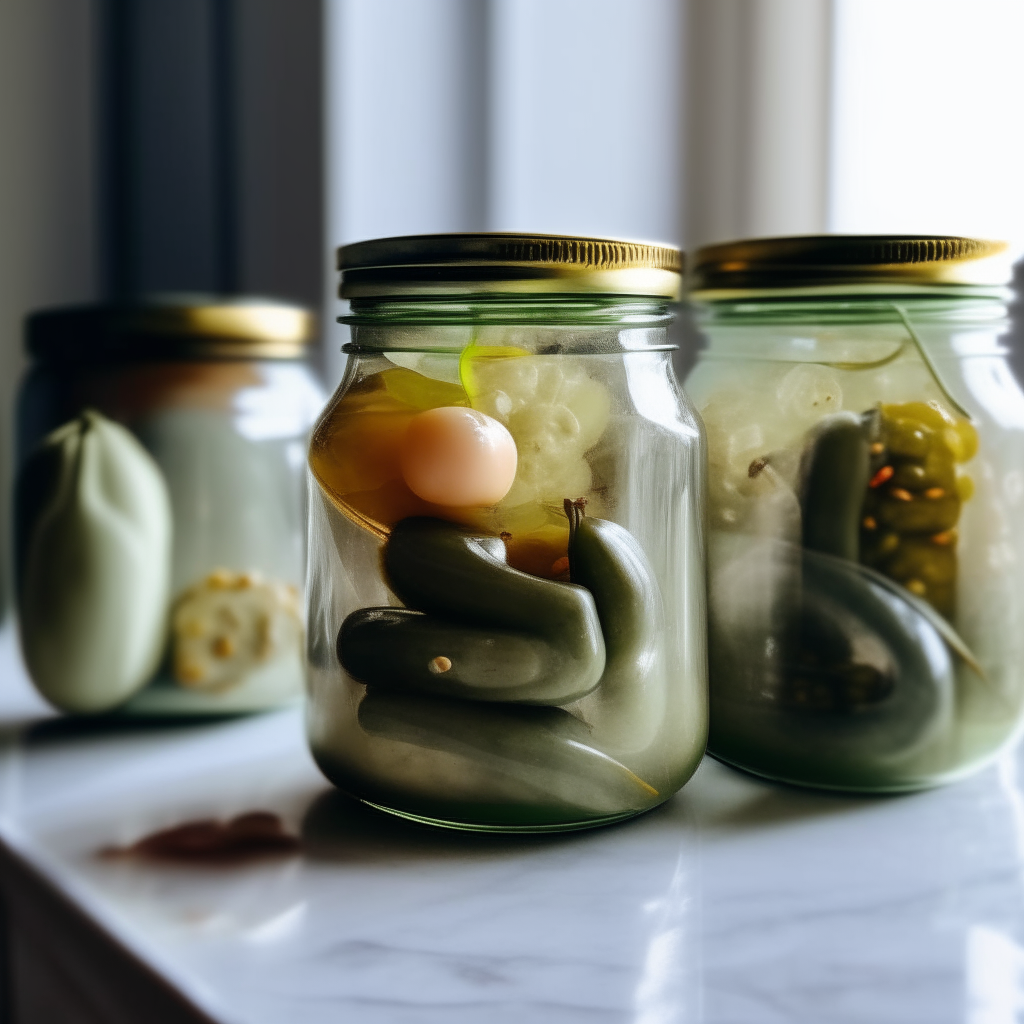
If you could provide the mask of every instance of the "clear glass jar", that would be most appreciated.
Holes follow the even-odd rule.
[[[1006,330],[1005,245],[968,240],[840,237],[741,242],[702,250],[694,261],[693,306],[708,343],[686,385],[706,424],[709,449],[709,577],[711,722],[709,753],[749,771],[798,784],[863,791],[908,791],[946,781],[978,768],[1021,731],[1024,696],[1024,398],[1007,365],[999,336]]]
[[[633,816],[669,798],[695,771],[706,741],[705,569],[703,547],[703,439],[699,422],[674,377],[667,340],[668,302],[678,289],[678,253],[654,247],[576,239],[493,235],[392,239],[342,249],[342,296],[352,299],[352,341],[345,378],[314,429],[309,454],[308,732],[314,758],[333,784],[371,805],[416,820],[464,829],[541,831],[582,828]]]
[[[253,711],[294,701],[302,697],[304,676],[301,595],[304,576],[304,459],[310,426],[323,406],[324,393],[305,360],[314,322],[306,309],[262,300],[234,300],[166,297],[140,304],[47,310],[30,317],[26,343],[33,361],[22,388],[18,410],[18,461],[22,468],[16,528],[21,595],[25,592],[26,559],[45,504],[26,496],[43,441],[56,428],[85,414],[125,426],[150,454],[166,488],[173,537],[161,628],[159,665],[149,677],[125,682],[134,692],[126,703],[99,694],[81,702],[73,692],[57,698],[43,684],[40,688],[65,709],[117,710],[126,715],[201,715]],[[23,651],[31,650],[23,615]]]

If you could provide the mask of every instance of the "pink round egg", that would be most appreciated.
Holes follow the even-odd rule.
[[[436,504],[452,507],[486,506],[497,503],[509,492],[515,477],[517,464],[516,445],[509,431],[497,420],[478,411],[462,407],[439,407],[419,413],[410,422],[403,439],[400,455],[402,473],[407,486],[421,499]]]

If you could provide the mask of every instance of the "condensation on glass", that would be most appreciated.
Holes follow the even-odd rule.
[[[695,255],[691,284],[694,309],[708,343],[686,385],[706,424],[709,450],[709,579],[711,722],[709,752],[726,761],[772,778],[815,786],[868,791],[904,791],[947,781],[977,768],[1020,732],[1024,689],[1024,398],[1005,360],[1007,246],[962,238],[836,237],[756,240],[711,247]]]
[[[666,337],[670,303],[679,289],[679,253],[659,247],[546,236],[464,235],[381,240],[341,249],[342,296],[351,300],[352,339],[346,376],[314,429],[309,453],[308,728],[313,755],[337,787],[381,809],[435,824],[483,830],[552,830],[586,827],[635,815],[665,800],[690,778],[707,739],[703,435],[697,418],[675,379]]]
[[[135,304],[46,310],[30,317],[26,339],[33,362],[22,388],[18,412],[19,464],[31,466],[40,444],[53,430],[78,418],[88,431],[90,421],[126,426],[152,458],[168,499],[172,536],[159,664],[149,679],[135,680],[135,695],[116,709],[130,715],[222,714],[256,710],[300,699],[303,691],[304,461],[310,427],[323,405],[323,393],[305,358],[313,332],[313,317],[303,308],[257,299],[228,300],[185,295]],[[89,702],[70,694],[64,706],[113,710],[103,694]],[[114,635],[105,647],[116,662],[133,639]],[[20,521],[19,550],[30,545],[37,523]],[[21,487],[19,509],[46,508],[29,494]],[[130,470],[124,446],[105,456],[122,462],[113,468]],[[83,552],[93,563],[112,556]]]

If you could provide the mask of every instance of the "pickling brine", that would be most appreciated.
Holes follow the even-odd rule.
[[[665,296],[546,296],[540,309],[525,297],[494,296],[483,293],[459,301],[354,295],[348,374],[314,430],[310,446],[309,629],[309,737],[315,760],[334,784],[376,807],[430,823],[470,829],[523,830],[579,828],[627,817],[659,804],[683,785],[701,759],[706,735],[702,438],[699,423],[675,382],[665,338]],[[484,236],[498,267],[505,236]],[[437,246],[471,244],[476,236],[440,236]],[[415,263],[397,238],[391,260]],[[575,269],[582,278],[594,268],[585,255]],[[359,268],[359,246],[342,258]],[[549,271],[552,261],[534,260],[531,270]]]
[[[1024,536],[1024,397],[1009,371],[997,336],[1005,329],[1004,295],[997,287],[897,278],[901,251],[913,273],[937,277],[999,253],[999,245],[961,240],[894,240],[780,239],[743,244],[747,276],[765,278],[728,291],[727,245],[697,255],[713,283],[698,294],[697,314],[710,343],[686,383],[707,427],[709,452],[711,752],[724,760],[771,777],[810,785],[863,790],[911,790],[953,778],[981,765],[1018,733],[1024,710]],[[808,282],[818,263],[838,274],[874,276],[874,283]],[[791,287],[779,294],[786,271]]]

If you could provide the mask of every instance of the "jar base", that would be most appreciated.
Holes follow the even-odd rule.
[[[451,821],[419,815],[363,799],[360,802],[377,811],[392,815],[417,824],[456,831],[498,834],[545,834],[588,830],[621,822],[642,815],[646,810],[633,811],[582,821],[529,825],[509,825]]]
[[[782,773],[773,774],[738,762],[709,749],[706,753],[715,760],[734,770],[758,779],[796,788],[854,796],[881,796],[906,794],[930,790],[957,780],[961,775],[889,785],[879,784],[867,784],[861,785],[810,781],[788,777]]]

